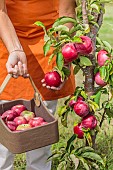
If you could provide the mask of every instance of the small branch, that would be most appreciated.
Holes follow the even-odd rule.
[[[88,24],[87,10],[86,3],[88,2],[86,0],[82,0],[82,13],[83,21],[83,25]]]
[[[106,111],[104,109],[104,112],[101,119],[100,124],[99,123],[100,129],[102,127],[102,123],[103,123]]]

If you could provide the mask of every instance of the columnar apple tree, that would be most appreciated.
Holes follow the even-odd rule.
[[[96,138],[99,131],[105,119],[111,120],[113,116],[113,104],[112,100],[113,88],[113,53],[111,45],[105,40],[101,40],[99,37],[99,30],[102,24],[103,20],[103,16],[105,12],[104,4],[109,2],[105,0],[79,0],[75,3],[77,4],[76,13],[76,19],[68,17],[62,17],[56,20],[52,27],[47,30],[43,24],[39,20],[34,24],[43,27],[45,34],[44,38],[45,40],[44,51],[45,57],[52,46],[53,50],[53,54],[49,58],[49,64],[53,58],[56,58],[56,67],[53,69],[58,72],[61,77],[62,81],[66,79],[69,76],[70,72],[68,65],[72,64],[73,68],[73,74],[77,74],[81,69],[84,77],[83,81],[83,85],[76,87],[74,94],[71,95],[58,110],[58,113],[61,119],[61,121],[64,127],[68,127],[68,114],[72,112],[77,115],[79,119],[75,120],[72,137],[68,140],[66,148],[61,148],[60,151],[56,151],[49,159],[54,158],[58,160],[58,169],[66,169],[70,168],[75,169],[79,168],[79,164],[81,161],[85,169],[90,169],[93,167],[97,169],[101,168],[105,169],[105,164],[103,160],[100,155],[95,152]],[[77,148],[73,145],[77,138],[79,140],[83,139],[85,141],[85,145],[81,148]],[[73,23],[73,26],[70,30],[65,24],[70,22]],[[103,95],[106,95],[105,99],[103,99]]]

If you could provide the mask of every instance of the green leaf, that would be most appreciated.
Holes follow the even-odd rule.
[[[54,160],[55,160],[60,157],[60,154],[59,154],[55,153],[57,154],[52,154],[52,155],[48,157],[47,161]]]
[[[85,92],[86,91],[81,91],[81,96],[85,99],[87,99],[88,96],[87,95]]]
[[[84,133],[88,143],[88,145],[92,147],[92,140],[91,136],[89,132],[85,132],[87,133]]]
[[[62,53],[58,53],[57,56],[56,61],[57,67],[60,69],[58,70],[62,70],[64,63],[64,59]]]
[[[44,52],[45,57],[50,49],[51,45],[51,41],[49,40],[44,44],[43,48]]]
[[[64,127],[67,127],[67,120],[68,112],[64,112],[66,113],[63,113],[61,118],[61,122]]]
[[[103,44],[100,38],[98,37],[96,37],[96,42],[97,40],[98,44],[103,45]]]
[[[79,164],[79,160],[74,154],[70,154],[70,157],[75,166],[74,169],[75,170],[78,168]]]
[[[69,69],[64,66],[62,69],[62,70],[66,76],[66,77],[70,77],[69,76],[71,72],[70,69]]]
[[[67,106],[60,106],[62,107],[58,107],[57,112],[59,116],[59,117],[63,115],[67,110]]]
[[[57,170],[62,170],[66,169],[66,161],[61,161],[63,162],[60,162],[57,168]]]
[[[90,29],[89,24],[84,24],[84,31],[86,34],[90,32]]]
[[[89,105],[91,110],[95,111],[94,112],[99,109],[99,107],[97,103],[91,100],[88,100]]]
[[[86,152],[94,152],[94,149],[93,148],[89,146],[84,146],[86,147],[83,146],[79,148],[75,151],[75,153],[78,157],[79,156],[83,153]]]
[[[48,64],[50,64],[50,63],[55,55],[56,54],[52,53],[49,58],[48,60]]]
[[[82,43],[82,39],[80,37],[76,36],[74,36],[72,40],[74,42],[78,43]]]
[[[60,25],[62,25],[68,23],[72,23],[76,24],[77,22],[74,18],[68,17],[64,17],[66,16],[62,17],[61,17],[57,19],[54,23],[52,27],[54,28]]]
[[[104,166],[104,164],[103,159],[100,157],[101,156],[96,153],[92,152],[84,152],[86,153],[82,153],[81,156],[85,158],[94,160],[100,163]]]
[[[77,65],[74,67],[73,74],[77,75],[76,74],[79,72],[80,68],[79,65]]]
[[[81,56],[80,59],[80,63],[85,66],[91,66],[92,64],[89,58]]]
[[[109,78],[109,71],[106,66],[106,75],[104,81],[107,82],[108,82]]]
[[[88,167],[88,163],[84,158],[80,157],[79,158],[79,159],[82,163],[84,167],[86,170],[90,170],[89,165]]]
[[[101,95],[102,94],[100,90],[95,96],[94,101],[94,103],[95,101],[97,105],[100,105],[100,101]]]
[[[46,41],[50,40],[50,38],[45,32],[44,38],[44,42],[48,42]]]
[[[95,25],[98,29],[99,27],[99,25],[94,21],[89,21],[89,23]]]
[[[60,25],[56,27],[55,26],[54,31],[58,31],[59,32],[60,31],[69,32],[69,28],[67,26],[63,25]]]
[[[99,14],[100,12],[100,6],[98,4],[94,3],[92,5],[91,3],[91,8],[97,9],[96,10]]]
[[[76,139],[76,135],[74,133],[69,140],[67,142],[66,150],[67,152],[72,142]]]
[[[102,41],[105,46],[106,47],[107,47],[109,54],[111,52],[112,48],[110,44],[106,41]]]
[[[103,80],[105,79],[106,75],[106,70],[105,66],[103,66],[99,68],[100,76]]]
[[[36,21],[34,24],[43,28],[44,29],[45,29],[45,25],[40,21]]]

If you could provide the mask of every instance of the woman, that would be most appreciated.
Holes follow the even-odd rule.
[[[43,52],[43,47],[44,43],[43,38],[44,34],[42,28],[34,25],[34,22],[39,21],[43,22],[46,26],[46,28],[50,28],[54,22],[58,17],[65,16],[75,17],[75,1],[73,0],[27,0],[0,0],[0,39],[1,37],[0,44],[0,83],[1,85],[8,72],[12,74],[14,78],[12,78],[3,92],[0,96],[0,102],[3,103],[3,100],[12,100],[20,98],[30,99],[33,98],[34,92],[32,87],[28,79],[24,79],[30,74],[42,97],[46,105],[51,112],[54,113],[56,108],[57,99],[70,95],[74,92],[75,86],[73,75],[70,75],[69,79],[65,83],[62,89],[56,90],[51,90],[46,88],[42,86],[41,82],[46,72],[51,71],[55,64],[54,61],[49,65],[47,65],[50,54],[49,52],[48,57],[44,57]],[[46,162],[47,158],[50,153],[50,146],[36,150],[32,151],[26,153],[27,159],[27,170],[51,170],[51,162]],[[7,150],[4,146],[0,145],[0,170],[13,170],[13,163],[14,155]],[[71,24],[67,24],[71,28]]]

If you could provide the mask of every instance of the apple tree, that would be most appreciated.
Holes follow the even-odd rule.
[[[72,169],[78,169],[81,161],[84,168],[87,170],[94,168],[95,169],[106,169],[106,165],[102,157],[95,150],[96,142],[96,138],[98,134],[99,130],[102,126],[104,120],[108,119],[109,123],[113,117],[113,55],[113,51],[111,45],[107,41],[99,39],[99,29],[101,28],[103,20],[103,16],[105,12],[105,3],[110,3],[110,0],[79,0],[75,3],[77,4],[76,11],[76,18],[66,17],[62,17],[57,19],[54,23],[52,27],[46,30],[46,28],[42,22],[38,21],[35,24],[42,27],[45,33],[44,39],[45,43],[44,48],[43,46],[45,57],[52,46],[53,52],[49,58],[49,64],[54,57],[56,60],[56,67],[53,69],[58,72],[63,82],[70,74],[70,63],[73,67],[73,74],[76,75],[80,71],[82,71],[83,77],[83,82],[81,86],[77,86],[74,93],[65,100],[63,105],[58,108],[58,114],[61,119],[62,124],[65,128],[68,127],[68,114],[72,113],[77,115],[78,117],[73,126],[73,133],[71,137],[67,142],[66,148],[65,146],[56,151],[53,151],[53,155],[52,155],[47,159],[57,159],[58,163],[58,168],[56,169],[62,170],[71,168]],[[77,140],[81,140],[82,138],[85,144],[81,147],[77,148],[74,144]],[[66,25],[66,23],[73,23],[73,26],[70,30]]]

